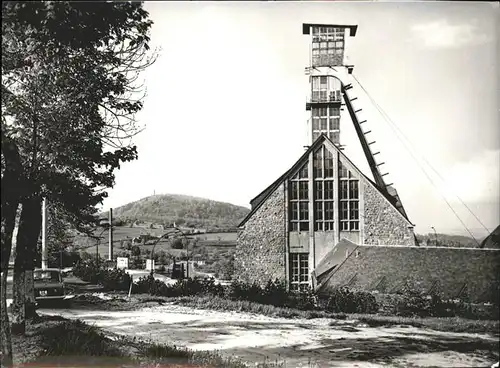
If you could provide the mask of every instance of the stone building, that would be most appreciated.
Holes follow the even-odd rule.
[[[343,237],[357,244],[380,245],[415,245],[413,226],[404,213],[398,210],[393,200],[370,179],[362,173],[326,135],[322,134],[293,166],[277,180],[251,201],[252,210],[240,225],[240,229],[237,240],[236,261],[237,277],[243,281],[264,283],[271,279],[286,280],[293,290],[311,283],[311,273],[327,254]]]
[[[425,293],[440,289],[450,298],[461,297],[466,294],[474,301],[498,300],[500,265],[500,250],[471,248],[463,249],[422,246],[417,243],[412,224],[393,185],[384,183],[385,174],[380,173],[380,151],[372,151],[376,141],[368,142],[366,137],[370,132],[367,122],[369,117],[363,117],[351,76],[354,67],[345,63],[345,47],[347,34],[354,37],[358,26],[303,24],[303,33],[311,37],[311,65],[305,69],[310,81],[310,94],[306,103],[306,110],[310,112],[307,149],[294,165],[251,201],[251,211],[240,224],[235,257],[235,279],[263,284],[270,280],[283,280],[291,290],[299,290],[311,285],[318,293],[327,293],[342,285],[351,289],[385,293],[396,293],[408,280],[415,280]],[[351,120],[371,173],[371,178],[366,175],[344,154],[341,142],[340,119],[344,122],[346,118]],[[482,248],[494,248],[492,240],[499,232],[497,227],[488,241],[482,244]]]
[[[310,94],[306,103],[306,110],[311,113],[308,137],[308,149],[291,168],[251,201],[251,212],[241,223],[237,241],[236,260],[236,277],[247,282],[257,281],[262,284],[271,279],[285,280],[291,289],[300,289],[313,283],[312,273],[327,253],[331,252],[341,239],[347,239],[355,244],[378,245],[415,245],[414,226],[409,220],[394,187],[386,185],[371,149],[374,142],[368,143],[358,117],[360,109],[354,106],[355,97],[349,95],[348,90],[353,87],[345,82],[354,67],[345,63],[346,37],[356,35],[357,25],[341,25],[303,24],[303,33],[311,38],[310,65],[306,69],[310,84]],[[372,172],[373,180],[362,173],[342,151],[340,140],[340,118],[345,106],[348,111]]]

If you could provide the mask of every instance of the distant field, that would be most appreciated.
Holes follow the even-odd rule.
[[[197,234],[189,235],[189,237],[199,239],[194,250],[191,244],[188,251],[192,255],[199,253],[202,248],[205,248],[206,252],[210,257],[218,254],[224,257],[231,248],[235,247],[236,243],[237,233],[210,233],[208,234]],[[121,240],[130,239],[138,236],[142,234],[150,234],[156,236],[161,236],[167,231],[155,229],[134,228],[124,227],[115,227],[113,233],[113,252],[115,256],[127,250],[120,248]],[[155,246],[155,253],[163,251],[179,258],[186,250],[178,249],[171,249],[169,240],[162,240]],[[99,255],[104,258],[108,258],[108,242],[107,233],[105,232],[98,248]],[[96,245],[87,245],[87,246],[79,248],[84,252],[95,255],[96,253]],[[139,245],[142,255],[150,253],[153,245]]]
[[[113,227],[113,242],[116,249],[122,240],[132,239],[141,235],[149,234],[158,237],[163,235],[169,231],[167,230],[153,229],[149,229],[137,227]],[[213,246],[234,246],[237,238],[237,233],[211,233],[207,234],[189,234],[188,237],[193,238],[197,238],[200,245]],[[107,253],[108,236],[110,234],[106,231],[101,234],[103,238],[101,241],[102,244],[99,248],[99,250],[104,249]],[[80,247],[93,247],[95,250],[95,243],[90,243],[80,238],[77,242]],[[159,246],[164,241],[162,241],[157,245]]]
[[[219,240],[229,242],[229,241],[236,242],[237,237],[237,233],[235,232],[233,233],[216,233],[202,234],[192,235],[192,236],[200,239],[201,242],[201,240],[210,241],[215,241]]]
[[[138,227],[131,227],[122,226],[118,227],[113,227],[113,235],[114,241],[118,241],[129,238],[130,239],[145,234],[149,234],[155,236],[160,236],[168,232],[169,230],[154,229],[150,229]],[[201,240],[210,241],[215,241],[219,240],[224,241],[236,241],[237,233],[224,233],[220,233],[198,234],[188,234],[189,237],[195,237]],[[106,231],[101,235],[107,237],[108,235],[108,231]]]
[[[195,254],[199,253],[202,247],[206,247],[207,253],[208,255],[217,254],[224,254],[228,252],[234,248],[226,245],[216,246],[218,245],[209,246],[211,245],[205,245],[201,242],[193,249],[190,245],[189,250],[189,254]],[[170,242],[159,242],[155,248],[155,253],[163,251],[172,255],[178,257],[185,253],[185,249],[170,249]],[[100,244],[98,248],[99,255],[104,258],[107,258],[108,254],[108,244]],[[153,246],[151,245],[139,245],[141,250],[141,254],[146,254],[150,253]],[[115,256],[120,253],[124,252],[127,249],[121,249],[118,244],[114,244],[113,252]],[[91,254],[96,254],[96,247],[92,246],[81,250],[84,252]]]

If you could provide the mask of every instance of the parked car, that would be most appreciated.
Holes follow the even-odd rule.
[[[71,297],[67,295],[66,296],[66,292],[61,272],[59,269],[53,268],[49,268],[45,269],[34,269],[34,283],[35,299],[37,303],[41,302],[41,301],[58,300],[64,301],[69,299]]]

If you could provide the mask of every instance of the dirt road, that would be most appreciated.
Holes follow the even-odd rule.
[[[116,333],[153,339],[158,342],[185,346],[195,350],[218,350],[224,354],[237,356],[247,362],[286,361],[286,367],[430,367],[489,367],[498,360],[498,337],[485,334],[448,333],[419,328],[399,326],[385,327],[369,327],[354,321],[335,321],[324,319],[295,319],[273,318],[245,313],[206,311],[169,304],[161,306],[130,311],[79,310],[71,309],[40,309],[38,313],[82,320]]]

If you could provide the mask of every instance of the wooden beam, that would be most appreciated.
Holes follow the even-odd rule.
[[[348,86],[342,86],[342,91],[347,108],[355,129],[359,140],[373,176],[376,183],[380,188],[385,188],[384,180],[377,167],[374,157],[371,152],[370,146],[367,142],[365,135],[363,133],[359,122],[348,95],[347,95],[346,91]]]

